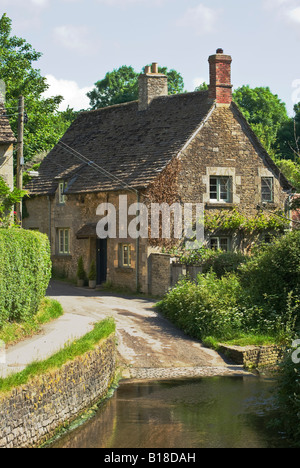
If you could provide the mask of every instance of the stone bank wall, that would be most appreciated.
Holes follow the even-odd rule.
[[[240,347],[236,346],[220,345],[219,347],[219,351],[224,354],[232,360],[238,365],[242,365],[246,368],[259,368],[276,366],[281,360],[283,356],[284,351],[282,347],[276,346],[268,346],[258,347],[252,346]]]
[[[105,396],[115,376],[116,358],[116,347],[115,334],[100,343],[94,350],[67,363],[60,369],[34,378],[27,385],[13,389],[10,393],[0,395],[0,448],[34,448],[49,440],[59,428],[75,419],[88,408]]]

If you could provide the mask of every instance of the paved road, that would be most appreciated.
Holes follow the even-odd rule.
[[[196,376],[246,374],[241,367],[228,364],[218,353],[205,348],[197,341],[189,338],[176,328],[155,310],[155,302],[143,298],[121,297],[103,292],[77,288],[66,283],[52,281],[47,294],[60,302],[64,309],[65,313],[63,317],[45,326],[40,334],[8,349],[6,366],[2,366],[2,375],[20,370],[32,361],[46,358],[63,347],[68,341],[72,341],[92,330],[94,323],[106,317],[113,317],[117,325],[118,351],[118,358],[120,366],[124,368],[123,376],[129,378],[143,379],[154,378],[166,378]]]

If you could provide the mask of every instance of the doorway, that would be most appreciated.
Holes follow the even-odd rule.
[[[102,284],[106,282],[107,276],[107,239],[97,239],[97,285]]]

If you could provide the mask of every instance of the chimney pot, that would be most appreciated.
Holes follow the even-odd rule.
[[[224,50],[222,48],[218,48],[220,49],[217,49],[216,53],[219,54],[224,54]]]
[[[152,73],[154,74],[158,74],[158,63],[154,62],[152,64]]]
[[[146,66],[145,69],[145,74],[150,74],[151,72],[151,67],[150,66]]]

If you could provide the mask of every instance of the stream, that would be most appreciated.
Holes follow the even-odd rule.
[[[124,381],[115,392],[112,398],[105,401],[94,417],[81,426],[63,436],[51,446],[55,448],[164,448],[286,448],[286,443],[283,436],[279,434],[272,424],[276,418],[276,410],[274,398],[274,381],[270,379],[251,377],[223,377],[146,382],[137,383]]]

